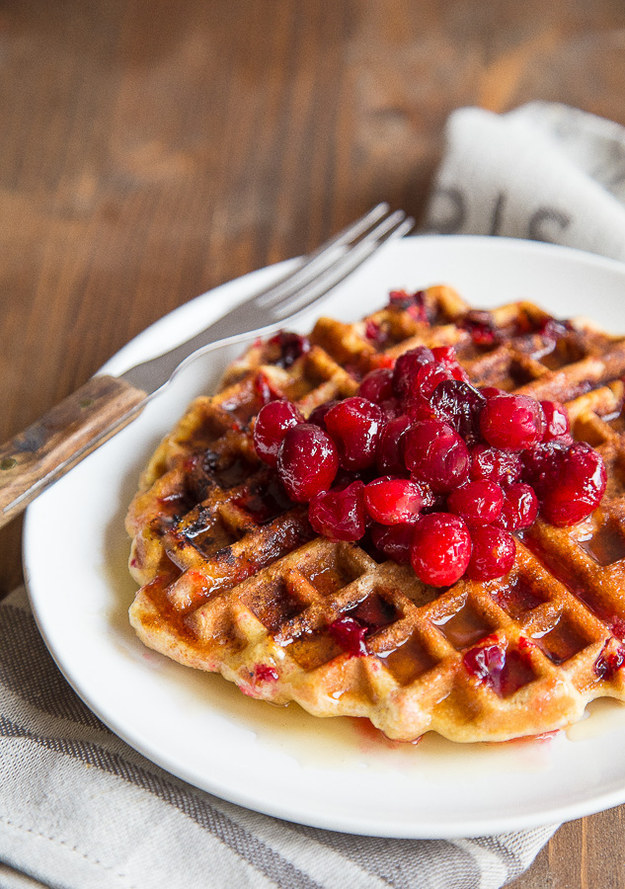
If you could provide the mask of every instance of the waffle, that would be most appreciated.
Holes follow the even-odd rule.
[[[140,585],[129,618],[140,639],[148,646],[190,667],[221,673],[249,696],[279,703],[296,702],[314,715],[366,717],[391,739],[412,740],[431,730],[459,742],[496,741],[553,731],[581,719],[588,701],[604,696],[624,700],[625,610],[624,419],[625,339],[611,337],[584,321],[558,322],[530,302],[508,304],[486,313],[472,310],[452,288],[437,285],[415,295],[393,293],[388,306],[353,325],[322,317],[303,346],[285,336],[258,343],[228,369],[218,394],[197,398],[149,461],[127,516],[127,529],[133,541],[129,570]],[[518,534],[515,566],[506,577],[482,583],[463,578],[446,590],[421,584],[410,567],[386,560],[364,546],[317,537],[307,522],[307,507],[288,502],[272,469],[258,461],[252,441],[253,418],[266,400],[279,396],[295,401],[305,417],[321,402],[354,394],[362,375],[417,345],[452,345],[472,382],[566,403],[574,436],[600,450],[608,470],[608,486],[601,506],[586,521],[560,529],[538,519],[528,531]],[[365,650],[355,657],[332,629],[347,615],[366,626]],[[486,662],[499,664],[486,682],[478,667]]]

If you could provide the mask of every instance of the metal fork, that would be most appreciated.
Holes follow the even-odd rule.
[[[308,256],[297,261],[296,268],[278,282],[252,296],[184,343],[159,356],[140,363],[117,377],[103,374],[97,375],[0,449],[0,527],[20,512],[42,491],[137,416],[149,400],[166,386],[179,369],[205,352],[256,334],[263,335],[308,309],[340,283],[387,241],[406,235],[415,223],[401,210],[391,213],[387,203],[381,203]]]

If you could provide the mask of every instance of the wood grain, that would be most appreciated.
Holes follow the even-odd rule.
[[[384,4],[355,0],[210,0],[99,0],[53,3],[0,1],[0,289],[2,409],[0,413],[0,442],[9,439],[86,381],[121,346],[155,319],[201,292],[258,267],[308,250],[383,198],[420,218],[442,146],[444,122],[455,107],[474,104],[499,112],[537,98],[565,102],[625,124],[625,6],[621,0],[500,0],[496,4],[457,0],[385,0]],[[622,809],[563,826],[516,889],[625,886],[625,846],[620,842]],[[8,592],[21,578],[19,547],[20,524],[18,519],[0,531],[0,591]]]

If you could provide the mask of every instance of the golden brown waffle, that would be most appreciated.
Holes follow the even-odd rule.
[[[561,324],[530,303],[509,304],[487,313],[472,311],[453,289],[433,286],[416,298],[395,294],[389,307],[353,325],[321,318],[310,337],[310,349],[297,357],[279,341],[256,344],[230,368],[218,395],[198,398],[151,458],[128,514],[127,527],[133,543],[129,569],[141,587],[130,610],[130,621],[145,644],[191,667],[221,673],[249,695],[281,703],[296,701],[313,714],[367,717],[391,739],[414,739],[430,729],[457,741],[500,740],[554,730],[580,719],[588,702],[603,695],[624,700],[625,574],[623,377],[625,373],[625,340],[612,338],[583,322]],[[601,508],[579,525],[559,529],[540,520],[518,537],[516,562],[506,578],[479,583],[463,579],[443,592],[419,582],[411,568],[375,558],[358,545],[316,537],[307,522],[307,508],[288,502],[272,470],[259,462],[254,450],[250,422],[266,400],[277,395],[296,401],[305,417],[319,403],[353,394],[363,374],[418,344],[453,345],[472,382],[566,402],[574,436],[598,448],[608,467],[608,487]],[[366,653],[352,654],[333,629],[347,614],[367,626]]]

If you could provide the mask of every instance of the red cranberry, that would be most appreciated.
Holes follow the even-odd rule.
[[[258,414],[254,427],[253,436],[254,445],[258,455],[262,460],[270,465],[275,466],[277,462],[277,456],[279,448],[288,430],[305,420],[294,403],[284,400],[282,401],[272,401],[262,407]]]
[[[407,397],[415,387],[415,382],[418,371],[421,367],[434,361],[434,357],[431,350],[423,345],[401,354],[396,360],[393,375],[393,384],[396,394],[401,397]]]
[[[480,645],[469,650],[463,655],[463,663],[468,673],[480,681],[492,687],[498,687],[501,674],[504,668],[506,659],[504,650],[497,643]]]
[[[475,345],[481,347],[489,347],[495,345],[499,340],[499,335],[492,316],[488,311],[470,310],[464,317],[461,326],[468,331]]]
[[[352,396],[341,401],[329,410],[325,416],[326,429],[336,442],[342,464],[346,469],[354,471],[365,469],[375,463],[376,449],[381,430],[385,421],[385,416],[380,407],[359,396]]]
[[[406,432],[404,438],[404,456],[406,465],[415,479],[420,479],[429,483],[435,492],[443,492],[448,491],[467,480],[470,460],[468,450],[463,440],[451,426],[436,420],[415,422]]]
[[[448,381],[452,379],[451,373],[444,365],[434,362],[420,367],[415,378],[415,386],[417,391],[424,397],[429,400],[437,386],[444,381]]]
[[[504,500],[504,494],[501,486],[494,482],[486,480],[477,480],[468,482],[451,492],[448,497],[448,507],[452,512],[461,516],[469,526],[488,524],[496,520],[500,515]]]
[[[545,427],[545,418],[540,404],[532,398],[522,395],[501,395],[488,398],[480,416],[480,427],[482,435],[488,444],[502,449],[519,450],[531,447],[541,441]]]
[[[368,629],[351,616],[342,616],[328,626],[328,632],[335,642],[350,656],[364,656],[368,654],[365,638]]]
[[[393,385],[393,370],[386,368],[378,368],[368,373],[361,382],[358,391],[358,395],[374,403],[379,404],[392,398],[394,394]]]
[[[420,488],[415,482],[402,478],[381,477],[369,483],[365,488],[365,505],[369,514],[376,522],[386,525],[391,525],[413,521],[419,513],[424,501]]]
[[[288,368],[299,358],[310,350],[310,343],[307,338],[292,332],[281,331],[270,339],[269,343],[278,347],[280,351],[280,356],[276,364],[284,368]]]
[[[549,486],[543,495],[542,508],[543,513],[548,522],[558,526],[569,526],[575,524],[588,516],[599,504],[604,493],[607,479],[606,469],[600,454],[584,442],[578,442],[562,453],[554,472],[548,482]]]
[[[543,441],[562,440],[568,443],[572,442],[570,434],[570,424],[567,412],[564,406],[558,402],[550,401],[542,401],[540,402],[545,418],[545,430],[543,436]]]
[[[438,419],[437,414],[429,399],[419,391],[414,391],[402,401],[404,413],[413,421],[432,420]]]
[[[411,550],[411,563],[416,575],[422,582],[438,587],[454,584],[464,573],[471,557],[471,538],[467,527],[463,519],[450,513],[439,512],[421,516],[416,523]]]
[[[506,530],[490,525],[477,526],[471,529],[472,547],[471,559],[466,570],[466,575],[470,580],[484,581],[504,576],[509,572],[514,563],[516,551],[515,541],[512,535]]]
[[[374,525],[371,531],[371,538],[376,548],[384,555],[401,564],[409,564],[411,549],[414,532],[414,523],[409,524],[385,525]]]
[[[479,418],[485,399],[481,393],[467,382],[452,379],[440,382],[436,387],[429,400],[438,418],[448,423],[470,444],[479,438]]]
[[[508,394],[502,389],[497,387],[491,386],[483,386],[479,388],[480,393],[487,399],[491,398],[497,395],[503,395]]]
[[[503,507],[497,525],[509,531],[522,530],[531,526],[535,520],[538,512],[539,504],[535,491],[530,485],[522,483],[515,483],[505,489]]]
[[[539,500],[543,498],[551,486],[556,473],[566,451],[567,447],[563,442],[552,441],[542,443],[531,449],[524,452],[522,456],[523,472],[523,479],[530,483],[538,496]]]
[[[411,424],[411,420],[408,416],[402,415],[390,420],[385,426],[380,435],[377,448],[376,461],[378,469],[382,474],[402,474],[406,471],[403,455],[403,436]]]
[[[326,492],[319,494],[310,501],[308,517],[311,525],[316,532],[331,539],[354,541],[358,540],[365,534],[366,520],[364,498],[364,483],[356,480],[341,490],[332,489]]]
[[[468,382],[468,376],[462,366],[458,363],[454,347],[452,346],[441,346],[432,349],[435,360],[440,363],[450,372],[454,379],[462,381]]]
[[[614,645],[609,638],[602,648],[602,649],[593,666],[594,671],[598,678],[604,680],[611,680],[615,674],[625,663],[625,648],[621,645]]]
[[[504,485],[512,483],[520,478],[523,468],[523,462],[520,454],[512,452],[507,452],[500,449],[478,444],[471,450],[471,461],[470,476],[472,480],[485,479]]]
[[[296,502],[305,502],[310,500],[316,495],[330,487],[336,475],[338,467],[338,453],[334,443],[327,433],[315,425],[304,423],[288,429],[278,452],[277,467],[279,476],[289,496]]]
[[[323,403],[314,408],[310,415],[309,414],[308,422],[318,426],[325,430],[325,416],[332,407],[339,403],[338,399],[334,399]]]

